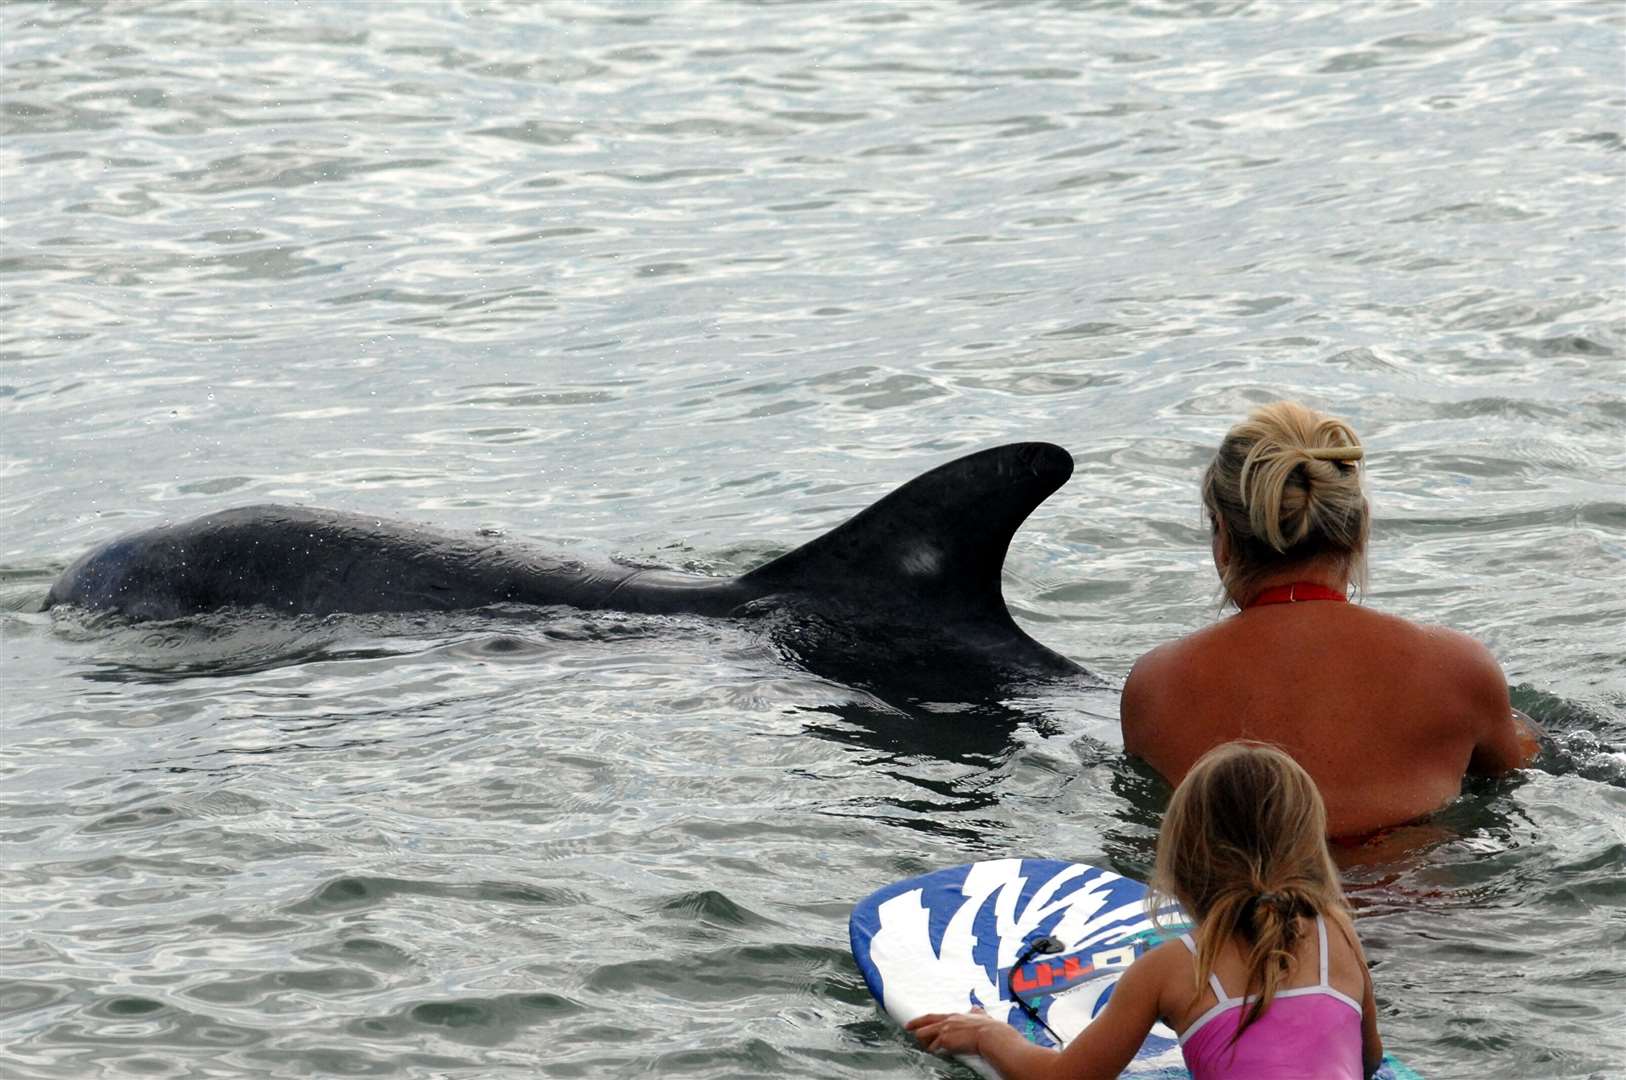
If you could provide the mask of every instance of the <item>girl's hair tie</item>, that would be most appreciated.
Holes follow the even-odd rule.
[[[1285,917],[1292,907],[1292,900],[1283,894],[1272,891],[1262,891],[1255,898],[1256,905],[1272,908]]]
[[[1357,445],[1351,446],[1339,446],[1306,448],[1302,451],[1306,456],[1314,460],[1321,460],[1345,462],[1352,462],[1361,460],[1364,456],[1364,448]]]

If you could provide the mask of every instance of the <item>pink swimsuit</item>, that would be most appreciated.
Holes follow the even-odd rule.
[[[1328,979],[1328,940],[1323,918],[1316,916],[1319,945],[1319,984],[1276,992],[1269,1007],[1233,1044],[1230,1039],[1243,1018],[1243,1005],[1254,999],[1227,996],[1216,975],[1210,974],[1210,984],[1219,1002],[1194,1021],[1179,1038],[1186,1065],[1194,1080],[1364,1080],[1362,1004],[1330,986]],[[1189,934],[1180,938],[1196,957],[1197,949]]]

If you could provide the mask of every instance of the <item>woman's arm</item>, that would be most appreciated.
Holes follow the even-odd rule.
[[[1495,776],[1524,766],[1540,752],[1542,732],[1532,719],[1511,706],[1506,679],[1498,663],[1483,645],[1464,635],[1458,635],[1460,676],[1468,687],[1472,708],[1479,721],[1468,769],[1470,773]]]
[[[1163,742],[1156,726],[1160,710],[1159,691],[1165,683],[1160,655],[1166,647],[1158,646],[1137,660],[1125,682],[1120,699],[1120,722],[1126,752],[1142,758],[1162,773],[1160,763],[1152,759]]]
[[[1061,1052],[1031,1044],[1013,1028],[979,1011],[957,1014],[928,1014],[906,1024],[928,1051],[979,1055],[1008,1080],[1112,1080],[1128,1065],[1159,1017],[1168,960],[1165,946],[1147,953],[1130,966],[1118,980],[1103,1011]]]

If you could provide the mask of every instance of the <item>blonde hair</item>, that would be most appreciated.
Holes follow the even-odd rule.
[[[1365,550],[1371,524],[1358,466],[1365,453],[1353,429],[1343,420],[1326,416],[1295,402],[1283,401],[1260,407],[1228,432],[1202,479],[1202,501],[1215,529],[1225,532],[1232,558],[1220,571],[1224,590],[1233,601],[1241,603],[1259,578],[1286,565],[1330,555],[1340,562],[1342,572],[1364,590],[1366,575]]]
[[[1353,925],[1327,845],[1325,806],[1311,777],[1278,747],[1256,742],[1228,742],[1209,751],[1195,763],[1174,792],[1160,831],[1148,903],[1155,924],[1171,899],[1178,902],[1195,924],[1196,959],[1193,1004],[1201,996],[1224,945],[1235,938],[1243,948],[1247,975],[1244,997],[1257,996],[1243,1015],[1232,1041],[1268,1009],[1294,956],[1302,931],[1297,917],[1321,914],[1353,939]]]

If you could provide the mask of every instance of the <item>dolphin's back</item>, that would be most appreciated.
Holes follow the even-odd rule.
[[[264,505],[236,508],[119,537],[87,553],[61,575],[48,594],[46,606],[68,604],[145,619],[162,619],[233,607],[262,607],[287,613],[316,614],[458,609],[499,602],[566,603],[611,587],[628,569],[596,568],[483,539],[446,534],[397,521],[322,509]]]

